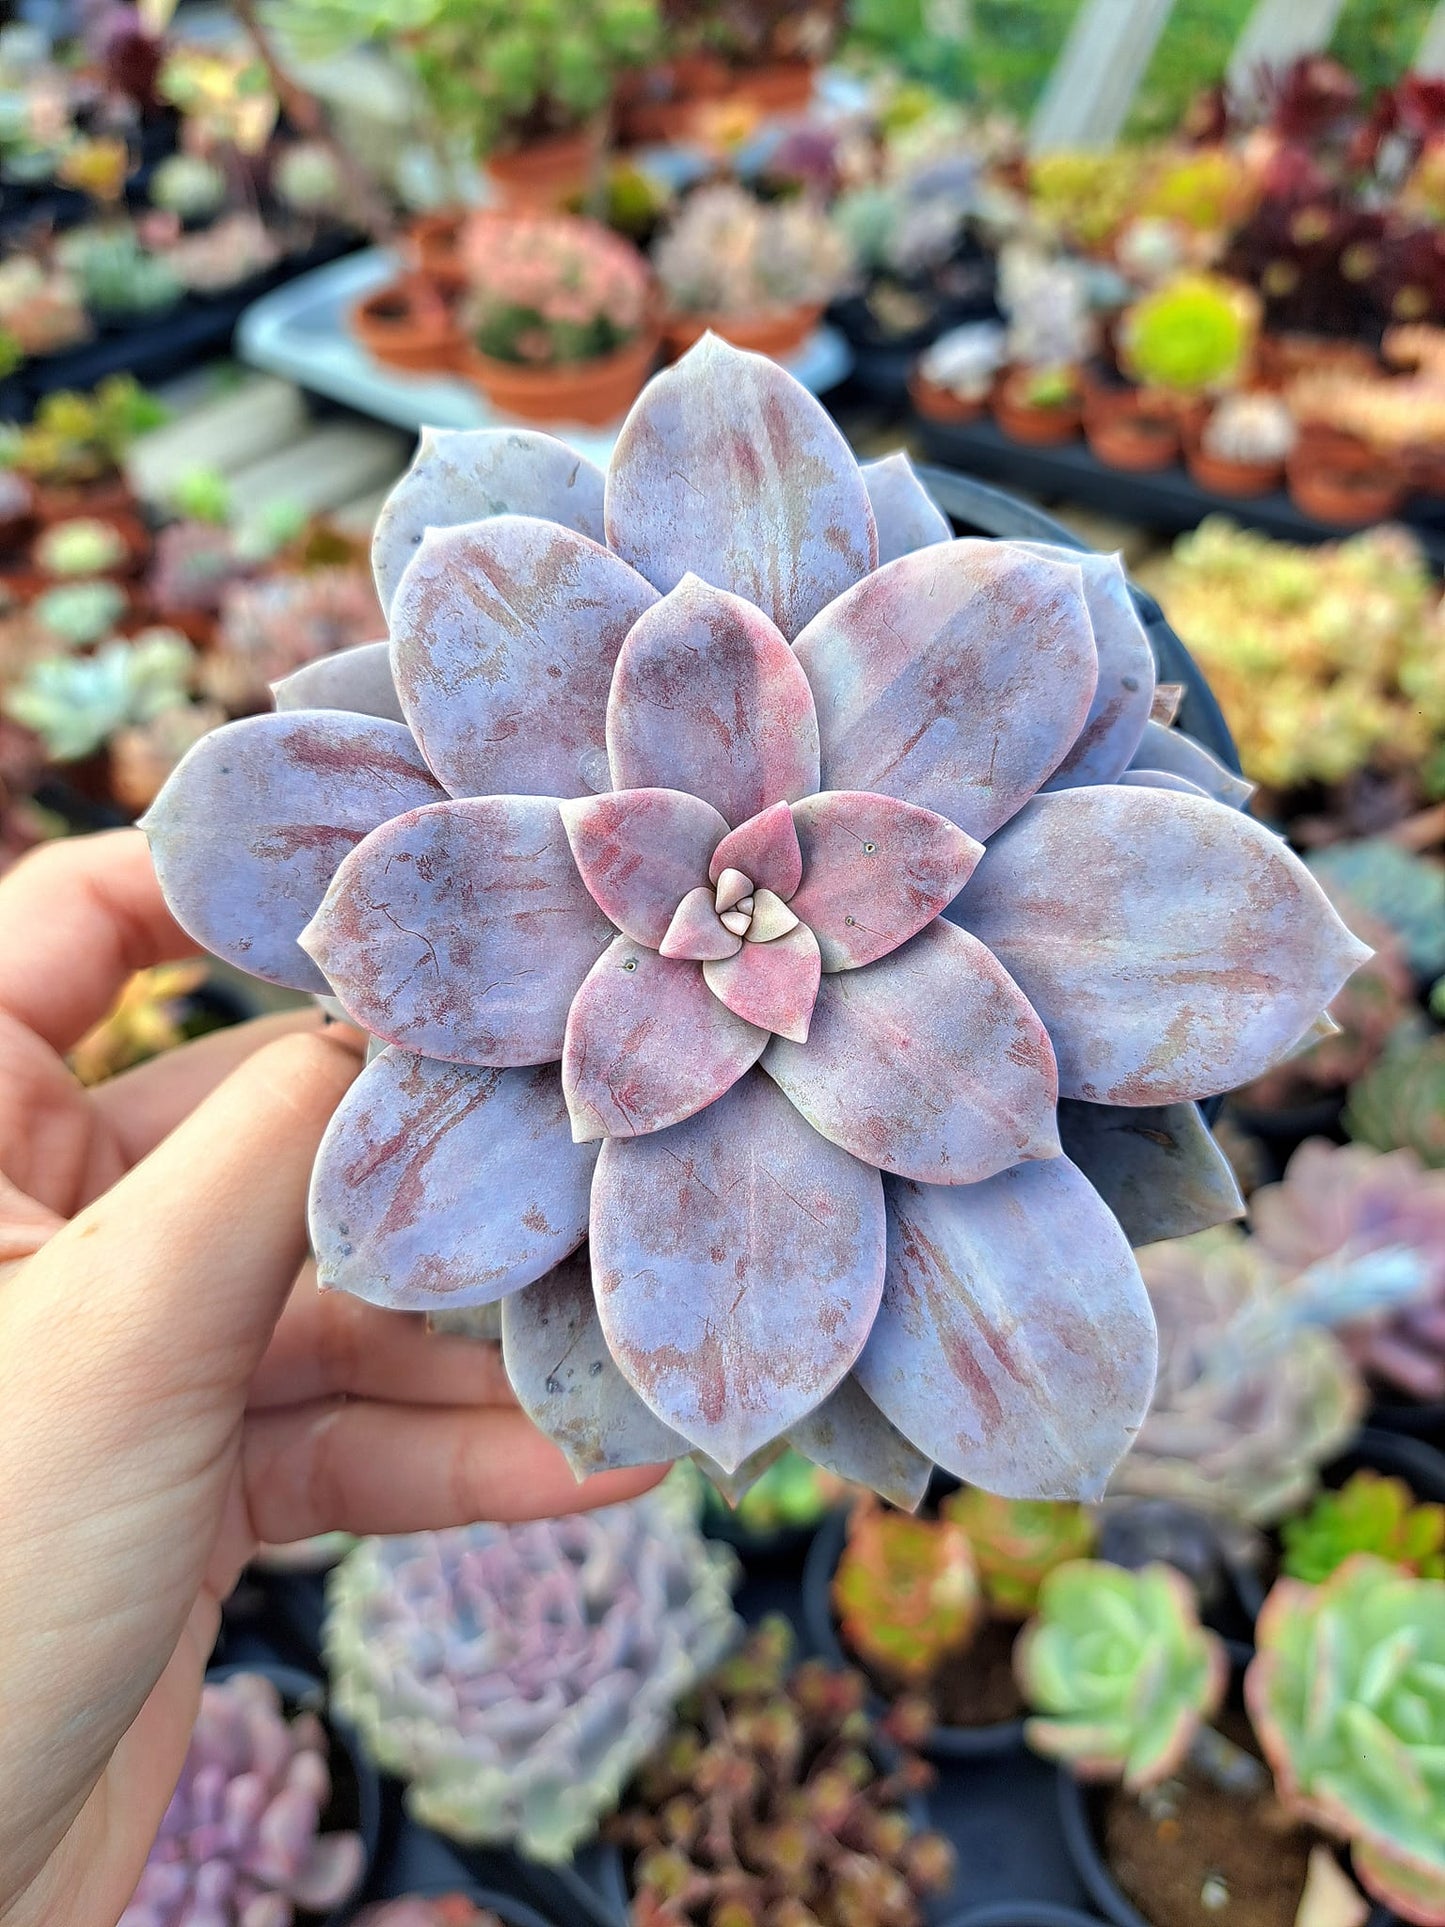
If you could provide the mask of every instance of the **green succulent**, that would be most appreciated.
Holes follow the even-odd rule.
[[[1445,1505],[1417,1503],[1407,1483],[1363,1468],[1352,1476],[1338,1492],[1322,1492],[1308,1512],[1284,1523],[1280,1531],[1285,1551],[1281,1567],[1287,1576],[1313,1584],[1323,1583],[1352,1553],[1369,1553],[1422,1577],[1445,1580]]]
[[[68,763],[91,755],[121,728],[145,723],[186,699],[193,658],[186,639],[168,630],[153,630],[132,641],[114,640],[90,656],[49,658],[36,663],[4,699],[4,712],[39,736],[53,760]]]
[[[1436,1034],[1422,1040],[1409,1036],[1392,1043],[1378,1064],[1350,1089],[1342,1121],[1350,1138],[1381,1150],[1412,1149],[1428,1167],[1445,1168],[1445,1035]]]
[[[1194,273],[1180,275],[1133,304],[1123,315],[1119,333],[1121,351],[1131,373],[1144,384],[1189,396],[1230,386],[1240,376],[1253,341],[1257,318],[1257,302],[1248,289],[1219,277]]]
[[[174,306],[183,292],[181,281],[163,255],[143,249],[133,228],[122,227],[80,231],[61,246],[64,264],[76,277],[86,306],[99,317],[121,320],[141,319],[159,314]]]
[[[3,459],[42,484],[68,485],[87,483],[113,473],[135,438],[168,420],[168,410],[129,376],[112,376],[101,382],[91,395],[61,390],[42,398],[33,422],[7,439]]]
[[[232,508],[232,491],[224,475],[216,468],[198,464],[177,477],[169,492],[170,505],[179,517],[222,527],[229,520]]]
[[[1067,1561],[1087,1558],[1094,1548],[1097,1530],[1091,1513],[1080,1504],[1064,1501],[1006,1499],[972,1487],[964,1487],[944,1500],[939,1511],[965,1530],[991,1607],[1000,1616],[1022,1620],[1035,1611],[1040,1586],[1050,1570]]]
[[[846,1645],[858,1658],[909,1684],[926,1681],[945,1659],[968,1648],[984,1616],[984,1599],[968,1540],[956,1523],[917,1517],[862,1501],[849,1514],[846,1543],[833,1581],[832,1598]]]
[[[1218,1709],[1229,1674],[1225,1650],[1219,1638],[1200,1624],[1194,1597],[1183,1575],[1159,1563],[1132,1572],[1100,1561],[1076,1560],[1054,1568],[1040,1587],[1038,1614],[1015,1642],[1014,1665],[1022,1692],[1038,1713],[1025,1724],[1027,1742],[1042,1755],[1064,1761],[1083,1779],[1121,1779],[1131,1791],[1157,1784],[1178,1769],[1201,1726]]]
[[[226,199],[226,178],[221,168],[203,156],[176,152],[160,162],[152,175],[149,191],[151,203],[184,219],[201,219],[216,212]]]
[[[748,1532],[763,1535],[793,1528],[806,1528],[815,1525],[832,1504],[839,1485],[813,1463],[789,1448],[749,1488],[734,1507],[729,1507],[713,1485],[696,1467],[688,1465],[688,1476],[700,1486],[705,1514],[735,1523]]]
[[[126,539],[111,522],[91,517],[76,517],[56,524],[45,531],[36,547],[36,558],[47,573],[67,578],[92,577],[117,568],[127,557]]]
[[[98,641],[113,629],[127,607],[126,593],[117,583],[103,579],[59,584],[38,597],[32,606],[34,616],[45,630],[67,647],[81,648]]]
[[[1397,1567],[1363,1553],[1349,1558],[1319,1587],[1288,1577],[1275,1584],[1257,1621],[1257,1652],[1245,1678],[1246,1703],[1285,1807],[1350,1845],[1353,1870],[1368,1893],[1406,1919],[1430,1927],[1445,1920],[1445,1582],[1405,1575]]]

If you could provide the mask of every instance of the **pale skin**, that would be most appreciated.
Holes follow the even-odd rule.
[[[130,1898],[182,1762],[222,1602],[257,1546],[334,1530],[392,1532],[551,1514],[629,1496],[656,1482],[658,1469],[598,1476],[578,1486],[560,1454],[515,1407],[494,1347],[427,1335],[422,1322],[318,1290],[307,1260],[304,1201],[310,1165],[327,1120],[361,1066],[361,1037],[310,1013],[267,1018],[200,1040],[88,1091],[69,1074],[63,1055],[109,1008],[131,971],[196,951],[166,911],[138,831],[49,846],[0,879],[0,1923],[5,1927],[113,1927]]]

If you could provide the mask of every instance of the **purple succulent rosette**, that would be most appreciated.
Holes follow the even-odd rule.
[[[314,1172],[310,1222],[322,1283],[410,1312],[503,1303],[503,1356],[520,1402],[582,1472],[694,1454],[735,1492],[785,1444],[909,1504],[936,1463],[987,1489],[1022,1498],[1095,1496],[1145,1414],[1155,1373],[1154,1321],[1129,1245],[1237,1215],[1239,1195],[1191,1100],[1248,1081],[1299,1045],[1363,954],[1302,864],[1235,806],[1248,792],[1197,745],[1151,721],[1155,667],[1117,558],[955,538],[901,455],[860,468],[823,408],[775,364],[709,338],[643,391],[605,476],[560,442],[528,430],[430,434],[380,517],[373,558],[391,639],[309,666],[278,687],[278,712],[221,728],[189,753],[146,820],[162,884],[180,922],[218,954],[271,981],[335,997],[384,1048],[337,1111]]]

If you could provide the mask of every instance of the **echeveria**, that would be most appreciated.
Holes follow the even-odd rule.
[[[1354,1871],[1369,1893],[1404,1919],[1429,1927],[1445,1924],[1445,1582],[1408,1576],[1392,1565],[1363,1553],[1352,1556],[1319,1587],[1288,1578],[1275,1584],[1257,1621],[1257,1653],[1245,1677],[1246,1700],[1253,1724],[1287,1808],[1349,1843]]]
[[[1124,1230],[1101,1198],[1137,1188],[1139,1152],[1116,1127],[1121,1107],[1148,1107],[1173,1154],[1155,1162],[1184,1197],[1174,1231],[1235,1211],[1238,1199],[1190,1101],[1250,1078],[1296,1045],[1363,953],[1279,839],[1227,806],[1239,789],[1205,752],[1149,722],[1155,667],[1116,559],[956,539],[901,457],[860,468],[822,407],[776,365],[709,339],[649,385],[624,425],[607,476],[548,436],[516,430],[429,435],[379,521],[374,562],[390,624],[389,681],[375,648],[278,697],[282,711],[218,730],[188,757],[147,819],[162,883],[181,922],[208,947],[274,982],[328,993],[384,1045],[337,1113],[314,1175],[311,1224],[321,1280],[389,1307],[430,1310],[503,1300],[506,1361],[521,1402],[585,1470],[697,1452],[736,1479],[783,1437],[840,1474],[916,1500],[930,1461],[1014,1497],[1095,1495],[1144,1412],[1155,1366],[1151,1315]],[[1072,1103],[1068,1157],[1060,1148],[1059,1098]]]

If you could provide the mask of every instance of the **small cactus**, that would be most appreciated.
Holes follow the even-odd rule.
[[[946,1658],[968,1649],[986,1613],[983,1592],[967,1536],[961,1527],[945,1518],[930,1521],[862,1501],[849,1512],[846,1541],[832,1585],[832,1598],[847,1648],[891,1679],[917,1685],[929,1679]]]
[[[1277,397],[1261,393],[1229,395],[1212,412],[1202,431],[1202,445],[1207,453],[1222,460],[1249,465],[1282,464],[1298,440],[1298,427],[1287,404]]]
[[[352,1897],[364,1872],[364,1848],[357,1833],[318,1831],[332,1792],[325,1729],[313,1713],[304,1712],[288,1723],[277,1688],[262,1675],[242,1674],[205,1686],[185,1764],[135,1894],[119,1927],[289,1927],[296,1914],[327,1913]]]
[[[1174,1569],[1156,1564],[1131,1573],[1099,1561],[1080,1560],[1057,1567],[1042,1583],[1037,1617],[1021,1633],[1013,1654],[1021,1691],[1037,1711],[1024,1728],[1029,1745],[1046,1756],[1066,1761],[1081,1779],[1120,1779],[1133,1792],[1159,1783],[1178,1769],[1202,1725],[1219,1709],[1228,1676],[1227,1654],[1219,1637],[1201,1626],[1189,1584]]]
[[[1284,1805],[1294,1813],[1349,1845],[1354,1873],[1371,1896],[1417,1927],[1441,1927],[1445,1916],[1445,1582],[1402,1574],[1399,1568],[1361,1552],[1349,1558],[1319,1587],[1288,1578],[1276,1582],[1256,1622],[1256,1653],[1244,1680],[1247,1707]]]
[[[1445,1505],[1417,1503],[1406,1481],[1363,1469],[1355,1473],[1338,1492],[1322,1492],[1307,1512],[1283,1523],[1281,1530],[1284,1552],[1281,1569],[1287,1576],[1313,1584],[1323,1583],[1352,1553],[1370,1553],[1420,1577],[1445,1580]]]
[[[128,549],[123,535],[112,523],[92,517],[79,517],[50,526],[43,534],[35,546],[35,561],[46,574],[69,578],[98,577],[115,570],[127,559]]]
[[[1025,1619],[1035,1611],[1040,1584],[1051,1570],[1066,1561],[1087,1558],[1094,1548],[1096,1527],[1091,1513],[1080,1504],[1064,1501],[1004,1499],[967,1485],[943,1501],[939,1512],[966,1532],[991,1610],[1003,1618]]]

